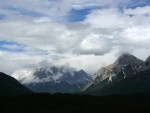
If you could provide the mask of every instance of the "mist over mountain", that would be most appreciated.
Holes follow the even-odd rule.
[[[144,61],[130,54],[126,53],[124,53],[118,57],[114,63],[104,67],[100,68],[95,74],[91,76],[87,74],[84,70],[77,70],[68,65],[57,66],[43,62],[36,67],[34,68],[23,69],[15,71],[12,75],[14,77],[21,83],[27,87],[31,90],[37,92],[44,92],[55,93],[59,92],[64,93],[76,93],[81,91],[85,94],[103,95],[116,94],[120,94],[141,93],[149,93],[148,86],[149,88],[149,83],[148,85],[149,79],[145,77],[149,77],[150,61],[150,57],[149,57]],[[143,86],[145,88],[140,88]],[[131,85],[129,88],[129,84]]]
[[[0,0],[0,73],[0,99],[0,113],[149,113],[150,111],[150,28],[150,0]]]
[[[132,55],[128,54],[123,54],[112,64],[107,66],[100,69],[91,77],[83,70],[77,70],[74,68],[67,66],[62,66],[42,65],[35,68],[18,70],[12,76],[16,77],[19,81],[25,85],[25,86],[21,85],[18,81],[11,77],[3,73],[0,73],[0,97],[1,99],[0,104],[2,108],[1,111],[11,113],[13,110],[17,113],[23,112],[23,113],[33,112],[41,113],[45,112],[68,113],[76,113],[77,111],[87,113],[87,110],[93,112],[102,112],[106,113],[108,112],[113,113],[117,111],[122,112],[132,111],[136,113],[149,111],[150,96],[150,89],[149,91],[150,83],[150,66],[149,68],[150,59],[149,57],[144,61],[141,60]],[[36,92],[46,92],[55,93],[57,94],[41,93],[31,93],[30,89]],[[81,94],[60,94],[63,93],[80,93]],[[60,91],[62,93],[56,93]],[[29,89],[25,87],[26,85]]]
[[[63,66],[53,66],[49,65],[45,66],[41,65],[33,69],[24,69],[16,71],[11,75],[14,77],[23,84],[30,89],[36,92],[45,92],[54,93],[58,92],[67,93],[72,93],[80,91],[81,88],[91,80],[91,78],[84,70],[80,70],[78,71],[74,68],[65,65]]]

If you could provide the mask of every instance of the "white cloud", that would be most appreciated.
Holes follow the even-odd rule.
[[[92,5],[92,0],[88,0],[78,1],[71,0],[67,2],[65,0],[61,0],[61,2],[49,1],[45,0],[43,3],[41,0],[36,0],[36,2],[31,2],[23,0],[17,0],[13,3],[9,0],[9,1],[2,3],[1,6],[7,6],[11,5],[16,8],[27,9],[27,5],[28,6],[28,10],[33,12],[42,13],[44,16],[36,18],[37,17],[27,17],[27,15],[22,15],[19,10],[14,10],[4,9],[0,8],[0,12],[4,12],[9,15],[7,20],[0,20],[0,40],[5,40],[10,41],[17,42],[26,46],[23,53],[13,53],[1,51],[0,54],[0,58],[3,60],[0,60],[1,71],[3,71],[10,74],[15,70],[23,67],[28,65],[32,65],[36,64],[41,61],[46,59],[57,64],[64,64],[68,62],[74,67],[78,68],[82,68],[91,73],[93,73],[102,66],[112,63],[118,55],[124,52],[131,52],[136,55],[140,58],[145,59],[149,52],[150,44],[148,40],[150,39],[150,25],[149,6],[139,7],[132,9],[128,9],[124,8],[122,12],[116,6],[113,0],[104,1],[102,0],[95,0]],[[72,8],[79,9],[83,9],[86,7],[92,7],[98,5],[104,5],[111,4],[111,7],[101,9],[97,9],[92,11],[87,15],[85,20],[81,22],[71,23],[60,23],[55,21],[55,16],[65,16]],[[7,48],[16,49],[19,47],[9,45],[5,46]],[[123,1],[117,0],[117,4],[119,4]],[[139,55],[141,51],[143,55]],[[9,65],[6,63],[8,61]]]
[[[125,14],[136,16],[145,15],[150,15],[150,6],[144,6],[142,7],[138,7],[134,9],[130,8],[126,10],[125,9]]]
[[[105,28],[107,29],[106,32],[100,33],[103,34],[106,36],[109,36],[108,32],[112,33],[111,34],[112,40],[108,42],[113,43],[108,45],[110,46],[113,46],[120,47],[120,49],[125,48],[129,49],[130,52],[131,48],[134,50],[141,48],[150,48],[149,44],[150,45],[148,40],[150,39],[150,26],[149,28],[150,22],[149,24],[150,16],[146,15],[143,15],[143,13],[144,11],[148,13],[150,13],[146,10],[148,9],[148,5],[147,7],[145,6],[146,7],[141,7],[134,9],[123,9],[125,10],[121,12],[121,11],[115,8],[104,9],[100,10],[96,10],[92,12],[92,13],[88,15],[86,20],[84,21],[87,23],[91,24],[92,28]],[[130,12],[134,12],[134,16],[131,16],[127,14],[128,10],[130,10]],[[135,12],[137,12],[137,9],[139,13],[137,15]],[[140,13],[141,11],[142,13]],[[123,51],[122,49],[121,51]],[[113,29],[115,30],[112,30]]]
[[[11,75],[11,76],[18,80],[22,83],[25,84],[26,83],[39,82],[39,80],[33,76],[34,74],[34,70],[32,69],[23,69],[15,71],[16,72]]]
[[[10,18],[21,18],[31,16],[31,15],[34,16],[38,15],[47,16],[53,19],[65,18],[66,15],[73,9],[83,9],[91,7],[101,7],[106,6],[108,7],[117,6],[121,4],[124,5],[126,5],[131,2],[128,0],[123,0],[125,1],[119,0],[12,0],[1,0],[0,8],[0,12],[3,14],[7,15]]]
[[[22,20],[16,20],[14,21],[1,21],[0,26],[0,37],[2,37],[1,40],[7,40],[16,41],[19,43],[34,47],[35,48],[36,48],[49,51],[54,50],[61,52],[65,51],[72,48],[80,43],[80,41],[85,37],[79,37],[81,36],[77,33],[79,32],[70,31],[72,30],[67,29],[65,25],[52,22],[37,22],[25,20],[21,21]]]
[[[100,35],[102,34],[90,33],[89,33],[85,39],[84,37],[84,39],[76,49],[75,47],[75,52],[81,54],[89,54],[102,55],[111,51],[112,47],[111,43],[109,42],[112,41],[108,39],[103,37],[103,36]]]
[[[124,27],[125,21],[125,19],[121,12],[120,13],[119,9],[115,8],[109,8],[111,9],[107,9],[97,10],[99,9],[92,11],[92,13],[88,15],[86,20],[84,21],[87,23],[92,24],[90,25],[94,28],[113,28]]]
[[[85,55],[75,56],[71,56],[65,59],[60,60],[64,62],[69,62],[71,66],[72,65],[74,67],[76,67],[79,71],[79,69],[83,69],[90,74],[94,74],[100,67],[105,66],[114,62],[114,61],[117,57],[116,58],[116,54],[110,52],[110,53],[103,55],[99,56],[91,55]]]
[[[42,60],[43,60],[43,57],[41,56],[35,55],[37,56],[31,55],[29,55],[25,53],[16,53],[8,52],[0,51],[0,60],[1,58],[0,63],[0,68],[1,66],[0,71],[0,72],[4,72],[8,74],[12,74],[15,70],[21,69],[19,68],[29,67],[36,64]]]

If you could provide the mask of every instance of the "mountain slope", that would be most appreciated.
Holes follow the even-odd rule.
[[[123,79],[122,81],[116,82],[109,84],[108,85],[106,80],[103,81],[95,87],[91,89],[89,89],[85,92],[87,93],[95,95],[104,95],[121,94],[128,94],[139,93],[150,94],[150,88],[149,90],[150,84],[150,70],[145,70],[147,71],[143,71],[139,72],[133,76],[128,78]],[[105,87],[101,86],[104,84],[105,84]]]
[[[88,84],[90,84],[87,88],[87,85],[82,91],[85,93],[97,95],[101,95],[118,94],[122,94],[141,93],[148,93],[150,92],[149,88],[150,86],[149,81],[150,83],[150,72],[148,67],[144,65],[147,64],[145,63],[150,61],[148,60],[147,60],[144,62],[141,60],[137,58],[132,55],[128,54],[123,54],[112,64],[108,66],[102,68],[94,75],[93,80]]]
[[[9,95],[24,94],[31,93],[31,91],[21,84],[16,80],[13,78],[1,72],[0,73],[0,95]]]
[[[49,67],[38,67],[34,69],[30,70],[20,70],[15,72],[12,76],[13,76],[30,89],[36,92],[44,92],[57,93],[55,92],[70,93],[80,91],[81,88],[91,80],[91,77],[83,70],[77,71],[73,68],[64,66],[59,67],[53,66]],[[20,77],[20,75],[27,75],[24,77]]]

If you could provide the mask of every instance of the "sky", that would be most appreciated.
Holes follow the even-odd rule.
[[[91,74],[95,73],[100,67],[105,66],[114,62],[118,56],[124,53],[130,53],[143,60],[145,60],[150,54],[150,0],[0,0],[0,71],[10,74],[17,70],[24,68],[28,68],[33,67],[41,62],[45,61],[53,65],[68,65],[76,68],[77,69],[83,69]]]

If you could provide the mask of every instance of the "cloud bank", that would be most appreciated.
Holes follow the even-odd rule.
[[[128,52],[135,55],[140,58],[144,60],[149,55],[150,45],[149,38],[150,40],[150,7],[149,2],[145,0],[142,2],[135,0],[137,4],[128,0],[122,1],[123,0],[118,0],[114,2],[114,0],[110,0],[106,1],[102,0],[79,0],[66,0],[47,0],[43,1],[39,0],[33,1],[25,0],[19,1],[21,0],[8,0],[4,1],[0,4],[0,57],[3,60],[0,60],[1,71],[11,74],[14,71],[20,68],[25,67],[31,66],[45,60],[51,61],[55,64],[63,64],[68,63],[74,67],[78,69],[82,68],[89,72],[89,73],[93,73],[102,66],[106,65],[113,62],[120,54],[124,52]],[[80,21],[76,21],[72,22],[68,21],[72,10],[79,11],[78,15],[73,15],[71,18],[78,16],[84,15],[84,20]],[[83,13],[87,10],[88,13]]]

